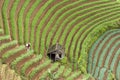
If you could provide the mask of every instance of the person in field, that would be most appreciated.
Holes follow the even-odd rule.
[[[28,52],[30,50],[31,46],[31,45],[32,44],[28,43],[24,46],[26,46]]]

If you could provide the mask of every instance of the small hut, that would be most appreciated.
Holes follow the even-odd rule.
[[[54,45],[49,48],[47,54],[50,59],[54,61],[56,61],[61,60],[64,56],[65,54],[64,49],[61,45],[57,43],[57,44]]]

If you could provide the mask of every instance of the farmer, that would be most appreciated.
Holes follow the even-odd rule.
[[[27,50],[30,50],[31,46],[30,42],[29,44],[28,42],[26,45]]]

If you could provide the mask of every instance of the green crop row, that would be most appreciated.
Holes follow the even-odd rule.
[[[14,39],[16,39],[17,35],[17,24],[14,22],[16,22],[15,19],[15,15],[17,6],[20,0],[15,0],[12,7],[10,11],[10,18],[11,26],[10,27],[12,32],[10,33],[12,33],[11,37]]]
[[[10,36],[8,35],[4,36],[0,36],[0,41],[5,40],[11,39],[10,38]]]
[[[91,72],[91,65],[92,65],[91,63],[92,63],[92,58],[91,57],[95,54],[93,54],[93,51],[96,46],[97,46],[96,44],[98,44],[99,42],[102,41],[106,35],[107,35],[115,31],[114,30],[107,31],[111,27],[107,26],[107,24],[106,25],[105,24],[104,25],[99,25],[99,27],[96,27],[90,34],[88,34],[88,36],[85,42],[86,42],[86,44],[84,44],[86,46],[82,48],[85,48],[84,53],[86,53],[86,54],[89,53],[88,55],[89,57],[88,57],[88,62],[89,64],[88,64],[88,72]],[[110,23],[108,23],[109,25]],[[101,38],[99,38],[101,36]],[[95,43],[94,45],[93,43]],[[89,49],[91,50],[89,51]],[[87,52],[88,50],[89,52]],[[111,26],[114,27],[114,26]],[[88,47],[86,48],[86,47]],[[93,48],[93,47],[95,47]],[[107,31],[107,32],[106,31]],[[106,32],[106,33],[105,33]],[[105,33],[105,34],[104,33]],[[103,34],[104,34],[104,35]],[[102,36],[101,35],[102,35]],[[99,38],[99,39],[98,39]],[[98,40],[97,39],[98,39]],[[88,44],[89,44],[89,45]],[[91,47],[92,47],[92,48]],[[91,48],[91,49],[90,49]]]
[[[50,8],[50,9],[44,17],[39,24],[37,29],[37,32],[36,32],[36,41],[35,41],[35,45],[37,46],[35,47],[35,51],[39,51],[38,48],[39,48],[39,44],[40,44],[39,40],[41,36],[38,36],[40,33],[39,31],[41,28],[45,24],[45,22],[48,17],[51,17],[49,16],[52,13],[53,10],[55,10],[55,8],[61,5],[66,2],[66,0],[63,1],[52,7],[52,8]],[[46,31],[47,32],[47,30],[49,27],[47,26],[45,27],[45,29],[44,29],[45,31],[43,31],[43,33],[42,33],[43,35],[42,36],[45,36]],[[43,45],[41,44],[42,47],[40,48],[40,53],[42,53],[43,54],[44,47],[45,45]],[[50,25],[50,23],[48,23]],[[43,40],[40,40],[43,41]],[[44,43],[44,42],[41,42]],[[50,20],[51,21],[51,20]],[[41,38],[42,39],[42,38]]]
[[[23,17],[25,9],[29,3],[31,1],[29,0],[25,0],[24,4],[23,4],[21,9],[20,10],[19,14],[18,15],[18,22],[17,20],[18,28],[18,42],[21,44],[25,43],[24,42],[23,37],[24,33],[23,35],[24,31],[23,32],[24,27],[23,22],[24,17]]]
[[[93,69],[95,69],[95,66],[94,65],[96,65],[96,62],[98,59],[101,59],[101,60],[99,60],[100,62],[98,62],[98,65],[100,65],[100,62],[103,62],[102,60],[103,60],[103,57],[104,57],[104,50],[103,53],[99,53],[101,49],[107,40],[109,40],[110,36],[112,36],[112,35],[109,36],[109,35],[101,42],[101,44],[98,46],[98,49],[94,57],[94,60],[93,61],[95,64],[93,64]],[[110,43],[108,43],[108,45],[106,47],[109,47],[111,42],[112,43],[114,40],[118,38],[118,36],[115,37],[115,38],[111,39]],[[98,58],[98,56],[100,54],[103,55],[103,56],[99,56],[99,58]],[[107,48],[105,48],[107,50]],[[101,63],[101,64],[103,64]],[[106,51],[105,51],[106,52]],[[98,53],[99,53],[99,54]],[[109,60],[108,61],[109,61]],[[108,66],[108,65],[107,66]]]
[[[33,44],[34,42],[34,33],[36,25],[37,22],[39,18],[43,12],[47,7],[47,6],[51,4],[54,0],[51,0],[47,1],[44,5],[44,7],[43,5],[37,13],[33,20],[32,25],[31,23],[31,28],[30,39],[30,43]],[[39,27],[37,30],[38,31],[40,31]],[[36,38],[36,40],[38,39],[39,41],[39,38]],[[38,50],[36,52],[36,49],[34,49],[36,53]],[[38,24],[38,26],[39,26],[39,25]],[[37,41],[35,41],[35,42],[36,42]],[[36,45],[35,46],[36,48]]]
[[[100,71],[99,77],[98,78],[99,80],[103,80],[103,78],[105,75],[106,68],[102,68]]]
[[[118,57],[120,53],[120,48],[115,54],[113,60],[111,62],[110,70],[112,70],[113,71],[115,63],[116,63],[117,57]],[[119,64],[119,63],[118,62],[118,64]]]
[[[39,65],[35,68],[34,67],[34,71],[33,69],[29,76],[30,79],[37,73],[45,67],[50,64],[50,60],[46,60],[45,62]]]
[[[95,74],[93,75],[96,79],[97,78],[99,74],[98,74],[100,70],[100,66],[99,68],[98,65],[95,71]]]
[[[14,49],[9,51],[2,55],[3,62],[5,62],[3,61],[12,55],[17,54],[17,52],[22,50],[26,47],[23,45],[21,46],[20,46]]]
[[[82,71],[75,71],[75,72],[71,74],[68,78],[65,79],[67,80],[73,80],[79,76],[80,76],[81,72]]]
[[[120,67],[120,61],[119,61],[116,71],[116,79],[120,80],[118,79],[120,79],[120,71],[119,73]]]
[[[96,61],[98,60],[98,57],[101,57],[97,55],[102,54],[102,53],[99,53],[102,47],[102,48],[106,41],[109,40],[109,39],[112,36],[112,34],[110,36],[109,35],[105,38],[98,47],[97,51],[96,52],[93,61],[95,63],[92,65],[93,68],[92,69],[95,69],[95,66],[97,62]],[[111,41],[111,43],[116,39],[114,37],[113,40]],[[108,45],[110,45],[109,43]],[[107,66],[109,66],[107,65]],[[117,38],[117,37],[116,37]],[[98,54],[99,53],[99,54]]]
[[[82,22],[80,24],[76,25],[76,27],[74,27],[74,29],[69,33],[69,35],[68,35],[66,42],[71,43],[69,41],[71,41],[71,37],[73,40],[76,40],[76,39],[72,38],[74,32],[80,28],[79,26],[81,26],[83,23]],[[96,15],[92,16],[89,18],[85,20],[83,22],[87,22],[92,19],[91,18],[94,18],[95,16],[102,15],[101,13],[106,13],[107,11],[106,12],[102,12]],[[78,31],[76,35],[78,34],[78,36],[81,36],[79,34],[81,34],[82,31],[81,30]],[[66,48],[67,48],[67,46],[70,46],[70,44],[69,44],[68,45],[66,44]],[[72,48],[72,45],[71,46],[72,49],[69,50],[73,50],[74,48]],[[75,45],[73,44],[73,47],[75,47]],[[81,29],[86,27],[82,27]],[[71,56],[70,57],[74,55],[71,54]],[[108,10],[109,12],[112,12]],[[79,40],[79,43],[81,40]],[[72,51],[70,51],[72,53]],[[80,25],[80,24],[82,24]],[[115,8],[114,8],[115,9]],[[85,17],[85,16],[84,16]],[[77,18],[76,18],[77,19]],[[85,24],[85,23],[84,23]],[[79,44],[78,44],[79,45]],[[68,50],[67,50],[68,51]],[[68,53],[69,53],[69,52]],[[76,52],[77,53],[77,52]]]
[[[60,68],[56,71],[58,72],[55,72],[54,78],[56,79],[60,78],[60,76],[63,72],[65,68],[65,66],[60,66]]]
[[[67,24],[67,28],[66,26],[64,33],[63,31],[63,34],[60,39],[60,41],[63,41],[59,43],[62,43],[63,42],[66,36],[68,31],[70,28],[70,26],[77,22],[81,19],[93,13],[93,12],[97,12],[101,9],[95,10],[92,9],[94,9],[98,8],[98,7],[98,6],[94,6],[94,7],[87,8],[83,10],[77,12],[72,15],[65,20],[64,21],[63,23],[65,23],[68,22],[68,21],[73,19],[73,20],[72,22],[69,22],[69,24]],[[78,18],[72,19],[74,18],[74,16],[88,11],[89,13],[88,13],[84,15],[76,17]],[[99,7],[103,7],[104,6],[106,5],[101,4]],[[72,30],[76,30],[78,27],[76,25],[75,29],[73,28]],[[93,11],[89,12],[90,9],[91,10],[93,10]],[[81,21],[80,24],[83,24]],[[65,24],[62,25],[64,26]],[[71,36],[74,34],[70,35]],[[104,8],[102,8],[102,9],[103,9]],[[75,31],[73,31],[73,32],[74,32]],[[72,33],[72,32],[71,31],[71,33]],[[69,38],[69,37],[68,36],[68,38]]]
[[[0,52],[4,49],[10,46],[18,44],[17,43],[17,41],[15,40],[13,41],[8,43],[4,43],[6,44],[0,46]]]
[[[72,12],[80,12],[80,11],[77,11],[80,10],[81,8],[84,8],[85,6],[91,5],[91,4],[96,3],[96,4],[99,3],[99,1],[98,2],[97,1],[91,2],[92,3],[84,4],[80,6],[76,6],[75,8],[72,8],[73,6],[71,8],[70,10],[66,11],[64,14],[59,17],[57,20],[57,22],[56,23],[59,23],[62,18],[65,17],[66,15],[72,14]],[[69,19],[68,18],[66,18],[67,21],[69,21]],[[53,26],[53,29],[54,29],[54,26],[56,27],[56,25]],[[67,6],[65,8],[67,8],[68,7],[69,8],[69,6]],[[56,38],[52,40],[56,40]],[[60,29],[63,32],[63,30]],[[75,3],[74,5],[76,5]],[[65,22],[65,20],[63,20]],[[62,28],[62,26],[60,28]],[[78,2],[75,2],[78,3]],[[77,10],[77,9],[79,9]],[[74,16],[74,17],[76,17]],[[82,1],[81,1],[82,2]],[[73,4],[72,4],[73,5]],[[59,11],[60,11],[60,10]],[[60,18],[61,18],[61,19]],[[72,19],[72,18],[71,18]],[[49,37],[49,36],[48,36]],[[47,39],[48,40],[48,39]],[[54,42],[54,41],[53,42]]]
[[[91,63],[92,63],[92,58],[91,58],[93,54],[95,48],[99,42],[101,42],[101,40],[103,40],[106,35],[111,34],[112,35],[113,33],[112,32],[114,32],[114,35],[116,32],[119,32],[119,30],[110,30],[110,31],[108,31],[103,35],[93,45],[89,53],[89,57],[88,57],[89,59],[88,59],[88,62],[89,64],[88,64],[88,72],[91,72],[91,70],[92,68],[91,67],[92,64]],[[110,37],[110,36],[107,36],[107,37]],[[96,55],[97,53],[95,54]],[[114,31],[115,31],[115,32]],[[104,44],[104,43],[103,43]],[[99,48],[100,49],[100,48]],[[97,59],[97,58],[96,58]]]
[[[72,46],[68,49],[71,50],[67,53],[74,53],[72,52],[76,53],[75,50],[80,50],[79,49],[79,47],[77,47],[73,46],[78,44],[76,43],[80,40],[78,40],[79,38],[79,34],[81,34],[80,30],[78,33],[74,35],[71,41],[72,43],[68,46]],[[76,59],[78,55],[76,54],[75,54],[76,56],[75,55]],[[72,32],[71,30],[71,34],[75,32],[75,31]],[[73,35],[68,36],[71,37]],[[84,49],[83,46],[82,49]],[[78,49],[74,49],[77,48],[78,48]],[[83,54],[86,55],[88,54]],[[71,56],[73,56],[72,54]],[[74,29],[75,29],[75,28],[74,27]],[[77,29],[76,28],[76,30],[77,30]],[[70,40],[69,39],[69,41],[70,41]],[[85,43],[86,45],[86,42]],[[88,48],[88,45],[87,46]],[[73,49],[73,47],[74,47],[74,48]],[[80,51],[78,51],[78,52],[79,52]],[[83,51],[82,50],[82,52],[83,52]]]
[[[76,11],[75,9],[82,8],[81,6],[79,6],[72,9],[72,7],[71,7],[71,10],[66,11],[65,13],[58,18],[56,23],[57,23],[56,25],[54,25],[52,29],[55,29],[54,26],[56,27],[60,20],[63,18],[63,16],[65,17],[65,15],[69,15],[70,14],[70,12],[73,12]],[[50,38],[51,38],[50,33],[47,39],[46,39],[47,40],[47,46],[49,43],[50,42]],[[55,43],[57,39],[55,38],[55,39],[54,38],[52,42]],[[62,24],[65,23],[65,20],[69,21],[69,19],[66,18],[65,20],[63,20],[64,21]],[[57,30],[53,30],[51,31],[51,35],[54,34],[52,32]],[[63,8],[63,10],[67,7],[69,8],[69,6],[66,6],[65,8]],[[58,36],[59,35],[59,33],[55,35]],[[74,5],[79,2],[74,3]],[[61,25],[61,27],[58,28],[62,28],[62,25]],[[61,10],[58,11],[61,12]],[[58,14],[56,13],[56,15]],[[66,30],[68,30],[67,28]],[[63,30],[61,30],[63,32]],[[61,40],[63,42],[63,40]],[[55,18],[52,18],[55,19]],[[66,27],[63,27],[66,28]],[[53,17],[55,17],[53,16]],[[72,4],[73,5],[73,4]],[[85,5],[85,4],[84,5]],[[87,4],[86,4],[87,5]],[[72,19],[72,18],[71,18]],[[51,20],[52,21],[52,20]],[[60,30],[60,29],[59,29]]]
[[[37,0],[37,2],[36,0],[34,4],[32,4],[32,5],[28,12],[26,14],[25,23],[24,27],[25,25],[24,29],[25,35],[24,34],[24,39],[25,43],[29,42],[29,37],[30,37],[28,33],[29,33],[29,26],[30,22],[29,21],[33,11],[35,10],[36,6],[38,6],[40,4],[41,0]]]
[[[24,77],[25,76],[25,72],[28,67],[37,62],[41,60],[42,59],[42,55],[38,55],[33,59],[32,59],[28,62],[25,63],[21,69],[21,73]]]
[[[91,22],[88,26],[91,26],[91,24],[95,24],[93,26],[96,26],[100,24],[105,22],[109,22],[113,20],[113,21],[118,19],[119,15],[120,17],[119,13],[118,15],[119,11],[113,11],[113,13],[111,12],[112,13],[107,16],[101,17],[103,18],[98,18],[97,20],[93,20],[94,22],[98,22],[99,23],[95,23]],[[80,45],[81,44],[83,44],[79,42],[81,41],[84,39],[82,38],[86,36],[90,33],[87,31],[84,33],[88,33],[86,35],[82,36],[80,36],[78,44],[79,45],[81,46],[79,47],[82,48],[82,45]],[[78,60],[84,59],[82,60],[88,61],[85,59],[87,59],[87,55],[86,58],[82,58],[83,57],[77,56],[81,59]],[[81,52],[79,51],[78,55],[81,53],[83,52]],[[86,64],[87,66],[87,63],[84,63],[81,65]],[[90,28],[92,31],[93,27],[92,26],[92,29]],[[90,29],[86,28],[87,29],[89,30]],[[109,11],[108,13],[110,13]],[[101,16],[100,14],[99,16]],[[107,13],[106,12],[106,14],[107,14]],[[111,16],[112,16],[112,17],[111,18]],[[83,54],[81,54],[81,55],[82,55]],[[82,39],[82,40],[81,40],[81,39]]]
[[[80,15],[82,11],[86,6],[94,5],[95,3],[96,5],[99,4],[101,1],[94,1],[95,2],[87,3],[87,4],[82,4],[81,6],[77,6],[75,8],[71,8],[70,10],[67,11],[57,19],[57,22],[55,22],[59,24],[60,21],[62,20],[63,21],[62,24],[65,23],[69,22],[70,20],[74,20],[73,18],[77,17],[78,15]],[[62,26],[62,25],[60,25],[61,27],[59,27],[58,31],[56,32],[56,35],[54,36],[54,38],[53,38],[53,42],[56,42],[57,39],[58,39],[58,35],[60,36],[60,33],[63,32],[64,29],[67,28]],[[86,12],[85,9],[84,12]],[[68,18],[66,18],[66,15]],[[72,17],[69,19],[69,17]],[[63,29],[63,28],[65,28]],[[78,2],[77,2],[78,3]],[[81,2],[80,3],[81,3]],[[88,8],[87,8],[88,9]],[[88,11],[89,12],[89,11]],[[77,13],[77,14],[76,14]],[[65,18],[65,19],[64,18]],[[56,26],[56,25],[55,25]],[[65,26],[65,25],[64,25]]]
[[[49,42],[48,40],[50,40],[50,39],[47,39],[47,41]],[[44,30],[43,32],[45,32]],[[48,36],[49,38],[50,36]],[[56,39],[54,39],[55,41]],[[43,49],[41,49],[42,51]],[[60,12],[60,9],[59,12]],[[47,32],[47,29],[46,32]],[[54,30],[51,30],[54,31]],[[44,48],[44,47],[41,47]],[[45,35],[43,34],[45,36]],[[78,2],[77,2],[78,3]],[[51,20],[52,21],[52,20]],[[51,34],[52,35],[52,34]],[[44,38],[43,38],[44,39]],[[42,42],[43,42],[43,41]],[[41,43],[42,44],[42,43]],[[43,46],[43,45],[42,45]]]
[[[52,26],[51,31],[48,33],[47,39],[46,39],[47,41],[46,42],[48,46],[50,43],[51,38],[54,34],[53,34],[56,31],[57,28],[60,28],[59,25],[58,25],[60,21],[63,18],[63,15],[64,15],[64,17],[66,16],[64,14],[66,14],[66,12],[71,11],[73,7],[82,2],[82,1],[77,1],[72,3],[68,5],[66,5],[64,7],[60,9],[54,14],[54,16],[51,17],[51,19],[47,25],[48,26],[53,23],[52,22],[56,20],[56,22],[55,22],[56,24],[54,24],[54,26]],[[60,17],[58,17],[59,14],[63,14]],[[44,35],[43,37],[45,39]],[[68,9],[67,11],[65,10]],[[56,20],[56,18],[58,19]],[[55,40],[57,40],[57,38]],[[54,42],[55,44],[56,42]],[[69,9],[71,9],[69,10]],[[65,12],[63,13],[63,12]],[[61,13],[62,12],[62,13]],[[58,18],[57,17],[58,17]],[[64,21],[64,20],[63,20]],[[57,35],[57,34],[56,35]],[[54,39],[53,39],[54,40]],[[53,42],[53,41],[52,42]]]
[[[33,50],[28,51],[26,54],[22,54],[19,58],[18,56],[11,64],[11,67],[14,69],[16,67],[17,63],[24,59],[25,58],[32,55],[33,54]]]
[[[113,47],[112,45],[112,50],[111,48],[108,56],[107,54],[107,57],[105,61],[105,65],[104,66],[108,68],[109,63],[111,56],[113,56],[112,54],[114,51],[116,47],[116,46],[120,45],[120,42],[116,42],[114,45]],[[117,36],[116,40],[117,39],[119,39],[120,37],[120,36]],[[112,58],[114,59],[116,57]],[[98,65],[100,63],[99,61]],[[112,42],[112,40],[110,41]],[[114,39],[114,40],[115,40],[116,39]],[[112,44],[113,43],[111,43],[111,44]],[[114,64],[115,64],[115,63],[114,62]]]
[[[7,9],[9,2],[9,0],[5,0],[2,7],[2,15],[4,27],[4,31],[6,35],[7,33],[7,36],[10,32],[9,31],[9,27],[7,19]]]
[[[48,75],[53,73],[51,72],[58,68],[59,64],[60,63],[54,63],[49,69],[42,74],[42,77],[41,75],[39,79],[42,80],[47,80],[45,79],[47,76],[50,77],[52,76]]]
[[[64,22],[65,22],[65,21],[64,20]],[[67,30],[67,29],[66,28],[66,30]],[[61,41],[62,41],[62,40],[61,39]]]

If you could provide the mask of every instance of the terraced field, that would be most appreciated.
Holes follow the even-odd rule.
[[[12,69],[20,76],[22,80],[95,80],[114,80],[112,79],[120,80],[120,52],[119,48],[120,40],[120,4],[118,0],[0,0],[0,59],[2,64],[6,64]],[[65,57],[63,60],[56,62],[52,62],[47,56],[47,52],[50,46],[51,46],[57,43],[61,44],[65,49]],[[28,43],[32,44],[31,45],[31,49],[29,50],[24,46]],[[5,78],[4,76],[0,76],[0,79],[4,80]]]

